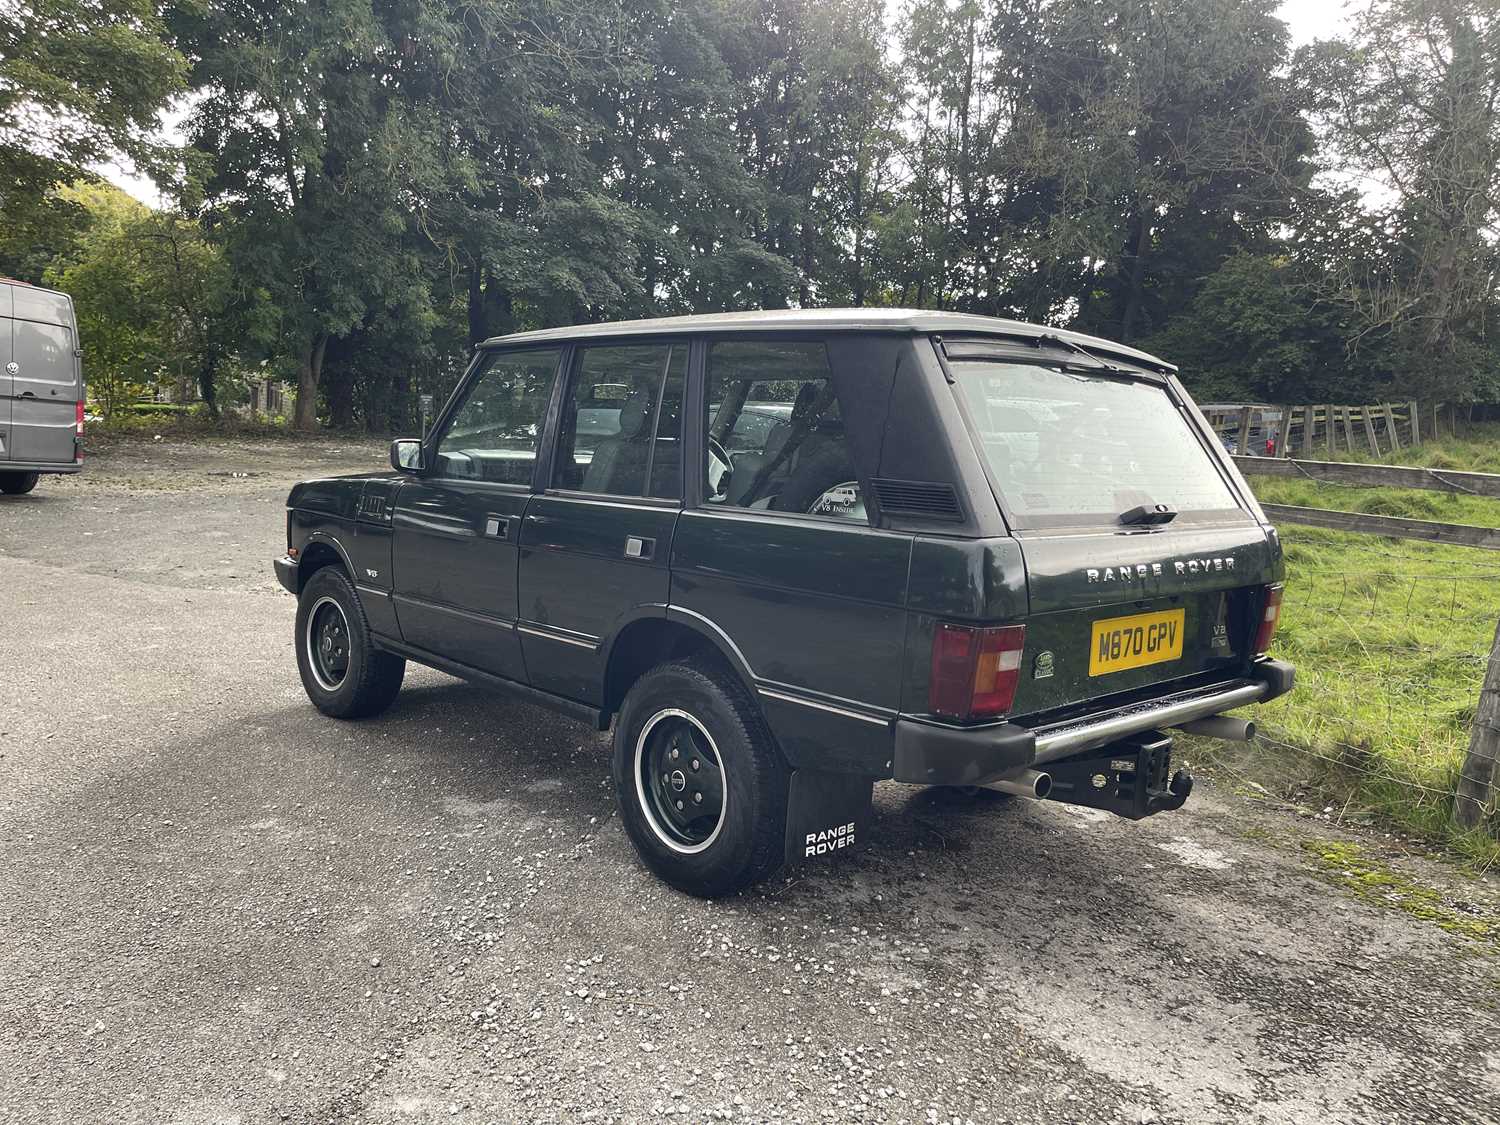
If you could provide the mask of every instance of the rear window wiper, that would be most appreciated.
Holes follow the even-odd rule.
[[[1165,525],[1175,519],[1178,513],[1168,504],[1155,504],[1153,505],[1139,505],[1119,515],[1119,522],[1126,525],[1151,526]]]
[[[1036,344],[1039,350],[1044,344],[1050,343],[1084,356],[1098,364],[1107,372],[1118,375],[1129,376],[1133,373],[1114,364],[1072,341],[1053,333],[1047,333],[1036,337]]]

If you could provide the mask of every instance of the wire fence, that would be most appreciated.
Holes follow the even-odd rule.
[[[1289,566],[1277,650],[1297,665],[1298,685],[1292,693],[1262,709],[1260,743],[1313,763],[1356,784],[1358,801],[1444,811],[1452,804],[1492,651],[1496,620],[1500,617],[1500,571],[1479,566],[1436,573],[1387,568],[1336,575],[1313,565],[1300,569],[1295,559]],[[1402,552],[1380,550],[1385,566],[1400,565]]]

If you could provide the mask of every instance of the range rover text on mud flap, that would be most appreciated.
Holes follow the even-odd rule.
[[[288,497],[288,548],[275,570],[299,600],[295,649],[304,687],[319,710],[345,719],[374,714],[392,704],[409,659],[493,686],[614,731],[614,779],[624,824],[643,861],[667,882],[697,895],[728,894],[788,862],[845,854],[865,840],[874,781],[988,787],[1140,817],[1182,806],[1193,779],[1172,765],[1172,730],[1245,739],[1250,725],[1223,712],[1287,692],[1293,668],[1267,656],[1279,609],[1283,564],[1279,538],[1167,363],[1112,342],[991,318],[893,310],[820,310],[717,315],[528,332],[486,342],[425,440],[393,442],[391,472],[303,482]]]

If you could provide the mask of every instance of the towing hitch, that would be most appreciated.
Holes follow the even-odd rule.
[[[1049,800],[1102,809],[1133,820],[1182,807],[1193,788],[1193,776],[1184,768],[1170,774],[1172,738],[1159,731],[1146,731],[1109,745],[1087,755],[1055,760],[1045,766],[1052,782],[1045,798]]]

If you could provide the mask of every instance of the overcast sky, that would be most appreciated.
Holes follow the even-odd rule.
[[[1338,33],[1343,26],[1347,9],[1361,5],[1361,0],[1284,0],[1279,9],[1279,16],[1289,24],[1294,48],[1318,38],[1328,38]],[[108,165],[98,169],[106,178],[153,206],[160,206],[161,199],[152,180],[134,174],[119,165]],[[176,114],[168,114],[168,118],[175,132]],[[888,10],[899,7],[899,0],[888,3]]]

